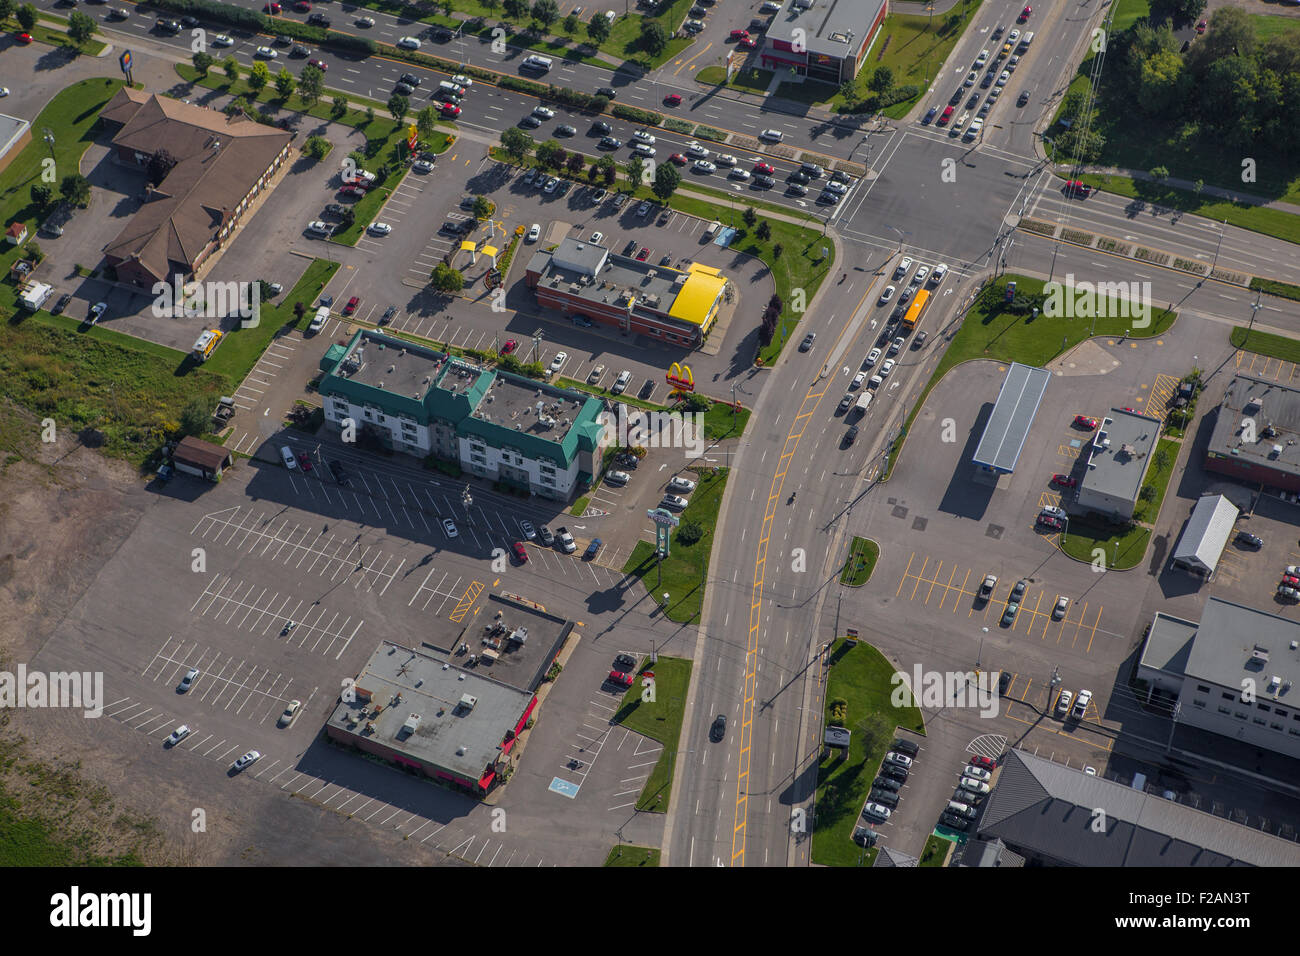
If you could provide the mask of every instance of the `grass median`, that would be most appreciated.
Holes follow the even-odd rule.
[[[661,852],[658,848],[654,848],[620,844],[615,846],[610,852],[604,864],[605,867],[656,867],[660,866]]]
[[[840,584],[855,587],[864,585],[869,580],[879,556],[879,545],[870,539],[855,536],[852,541],[849,554],[841,574]]]
[[[626,693],[612,721],[661,743],[663,749],[637,801],[639,811],[666,812],[668,808],[675,761],[677,755],[692,664],[691,660],[661,656],[653,665],[647,662],[638,672],[638,677]],[[653,695],[641,674],[652,673]]]
[[[1262,355],[1300,364],[1300,341],[1295,339],[1275,334],[1252,330],[1240,326],[1233,329],[1230,334],[1230,342],[1236,348]]]
[[[1150,530],[1139,525],[1123,526],[1092,525],[1083,518],[1069,520],[1068,533],[1061,536],[1060,547],[1064,553],[1079,560],[1092,563],[1098,569],[1127,570],[1137,566],[1144,556],[1151,534]]]

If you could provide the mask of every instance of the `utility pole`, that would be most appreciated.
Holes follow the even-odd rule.
[[[1261,306],[1260,298],[1262,295],[1262,291],[1257,292],[1257,299],[1251,306],[1252,312],[1246,335],[1243,340],[1243,350],[1248,342],[1250,333],[1257,315],[1257,313]]]

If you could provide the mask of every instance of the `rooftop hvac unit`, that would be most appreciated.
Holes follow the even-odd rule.
[[[382,390],[384,387],[384,381],[380,380],[377,385],[378,388]]]
[[[1269,659],[1269,652],[1267,648],[1257,645],[1255,645],[1252,651],[1251,658],[1251,662],[1266,663]]]
[[[1268,689],[1270,693],[1275,693],[1277,688],[1281,686],[1281,681],[1279,677],[1275,675],[1271,675],[1268,682]]]
[[[463,744],[457,747],[456,752],[458,756],[463,756],[466,754],[467,750]]]
[[[1275,458],[1279,457],[1283,450],[1283,446],[1275,443],[1272,447],[1269,457],[1271,458]]]
[[[646,278],[649,279],[655,278],[657,275],[657,269],[652,268],[646,271]]]
[[[475,696],[468,694],[464,694],[460,699],[460,706],[466,710],[472,710],[475,706],[477,702],[477,698]]]

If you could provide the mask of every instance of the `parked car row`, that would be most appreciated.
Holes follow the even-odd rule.
[[[879,774],[873,782],[862,816],[873,822],[886,822],[899,805],[901,788],[906,782],[915,761],[919,755],[919,746],[913,742],[902,738],[894,739],[889,751],[883,759]]]
[[[1055,710],[1056,715],[1064,719],[1068,718],[1077,721],[1082,720],[1092,699],[1092,692],[1087,689],[1081,689],[1076,697],[1070,690],[1062,688],[1058,695]]]

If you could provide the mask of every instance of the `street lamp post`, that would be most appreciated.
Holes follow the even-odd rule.
[[[55,138],[51,129],[45,128],[43,131],[43,140],[49,149],[52,161],[55,157],[54,152]]]
[[[1257,298],[1255,302],[1251,304],[1252,312],[1246,335],[1243,340],[1243,350],[1247,343],[1258,311],[1261,307],[1260,298],[1263,292],[1257,292]]]
[[[1224,227],[1226,227],[1226,220],[1223,220],[1221,226],[1220,235],[1216,247],[1216,251],[1211,270],[1211,276],[1217,265],[1217,260],[1219,256],[1224,233]]]

